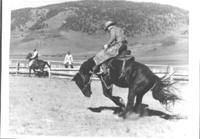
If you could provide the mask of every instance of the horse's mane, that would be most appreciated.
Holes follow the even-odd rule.
[[[95,63],[93,59],[93,57],[89,58],[87,61],[83,62],[83,63],[80,68],[79,71],[86,74],[90,72],[88,71],[91,71],[93,66],[96,64]]]

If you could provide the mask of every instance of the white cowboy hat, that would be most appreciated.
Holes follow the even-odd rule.
[[[105,28],[103,29],[107,30],[108,28],[109,27],[116,24],[114,23],[116,22],[111,21],[107,21],[105,24]]]

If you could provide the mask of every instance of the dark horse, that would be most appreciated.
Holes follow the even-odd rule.
[[[48,75],[47,74],[46,70],[45,72],[44,69],[46,65],[47,65],[50,70],[50,64],[49,66],[48,62],[38,59],[39,60],[35,60],[35,62],[30,66],[29,67],[29,77],[32,69],[33,70],[35,75],[38,75],[39,77],[44,76]],[[31,53],[28,53],[27,57],[26,55],[26,59],[30,60],[29,61],[29,63],[32,59],[31,58],[32,54]],[[41,71],[36,71],[36,70],[40,70]]]
[[[124,118],[125,118],[127,113],[131,111],[140,107],[141,105],[143,96],[150,90],[152,90],[153,98],[159,101],[161,104],[166,105],[173,103],[173,105],[176,100],[180,100],[180,98],[176,95],[171,92],[170,88],[172,84],[167,81],[167,79],[160,78],[157,76],[145,65],[135,61],[133,57],[129,59],[125,62],[124,68],[122,68],[123,62],[123,61],[117,58],[111,58],[105,62],[109,70],[109,74],[99,75],[97,75],[98,77],[101,81],[103,89],[103,94],[110,99],[117,105],[121,108],[122,112],[118,115]],[[72,80],[75,81],[78,86],[82,92],[86,97],[90,97],[92,93],[91,90],[90,78],[92,75],[92,69],[95,64],[95,63],[92,57],[82,64],[80,68],[78,73],[76,74]],[[125,88],[129,88],[128,95],[128,100],[126,106],[123,102],[122,98],[117,96],[113,96],[112,94],[113,84],[119,87]],[[122,69],[126,73],[121,78]],[[136,97],[136,102],[134,106],[134,101]]]

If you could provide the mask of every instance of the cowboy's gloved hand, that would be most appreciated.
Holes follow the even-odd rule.
[[[108,48],[108,44],[105,44],[104,47],[104,49],[107,49]]]

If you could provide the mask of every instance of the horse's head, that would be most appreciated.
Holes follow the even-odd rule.
[[[92,93],[91,89],[91,85],[90,78],[92,74],[89,72],[93,69],[92,68],[95,64],[93,60],[93,58],[91,58],[89,59],[81,65],[81,66],[78,73],[76,74],[72,80],[73,81],[75,81],[77,85],[80,89],[84,95],[84,96],[89,97],[90,97]]]
[[[84,96],[89,97],[90,97],[92,93],[91,89],[91,85],[90,78],[91,75],[87,74],[88,75],[78,72],[74,77],[72,80],[72,81],[76,81],[75,82],[80,89],[84,95]]]
[[[32,53],[28,53],[26,57],[26,59],[29,59],[29,61],[32,56]]]

